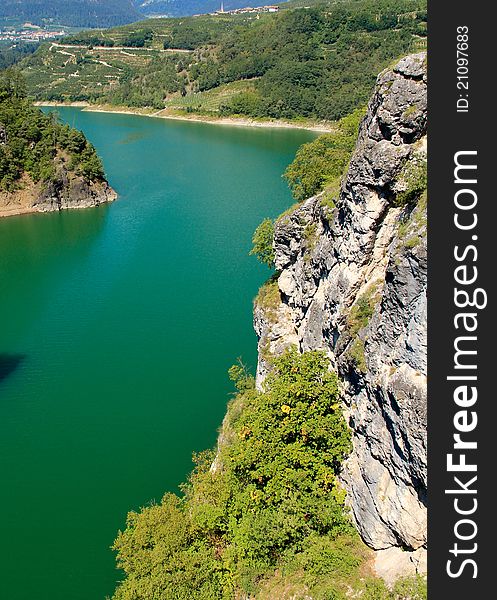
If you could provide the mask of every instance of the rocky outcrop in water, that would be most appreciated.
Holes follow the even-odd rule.
[[[270,367],[270,357],[293,343],[302,351],[317,349],[326,350],[343,383],[345,409],[353,434],[353,451],[344,466],[342,476],[352,514],[362,537],[377,552],[377,571],[389,579],[404,571],[424,570],[426,538],[426,196],[422,191],[423,170],[426,163],[426,55],[422,53],[407,57],[380,75],[359,134],[358,142],[334,208],[318,194],[275,222],[274,248],[279,302],[270,308],[256,301],[253,321],[259,340],[258,383],[260,387]]]
[[[75,176],[63,168],[61,168],[55,181],[47,185],[36,199],[33,206],[38,211],[43,211],[59,210],[73,208],[84,208],[96,206],[116,199],[117,195],[110,187],[106,181],[101,181],[91,182],[84,178],[79,176]]]
[[[20,179],[16,190],[9,192],[0,190],[0,216],[6,216],[23,213],[56,211],[60,210],[93,207],[116,199],[117,195],[105,180],[91,181],[68,170],[62,161],[57,160],[57,174],[53,181],[35,183],[26,174]]]

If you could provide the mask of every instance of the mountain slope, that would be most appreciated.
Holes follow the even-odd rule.
[[[303,116],[312,119],[335,120],[366,103],[375,83],[375,75],[398,57],[426,47],[426,9],[424,0],[359,0],[340,4],[338,8],[284,9],[275,14],[249,15],[202,16],[177,19],[152,19],[135,24],[99,32],[83,32],[66,38],[64,47],[53,44],[44,45],[30,58],[21,63],[30,91],[37,100],[76,101],[160,110],[207,113],[217,116],[230,114],[256,118],[292,119]]]
[[[133,5],[132,0],[3,0],[0,4],[0,18],[9,18],[27,21],[40,25],[51,23],[56,24],[79,27],[108,27],[134,22],[144,17]]]

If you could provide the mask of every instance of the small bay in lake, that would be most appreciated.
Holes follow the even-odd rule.
[[[270,272],[249,255],[253,230],[264,217],[275,217],[293,202],[281,175],[300,145],[316,135],[302,130],[230,127],[169,121],[127,115],[92,113],[64,107],[58,111],[62,120],[84,131],[101,155],[110,183],[121,196],[114,204],[78,211],[0,218],[0,439],[2,574],[0,597],[11,600],[101,600],[112,593],[119,575],[110,546],[119,528],[123,528],[127,511],[159,500],[165,491],[176,491],[191,467],[191,453],[213,446],[231,389],[226,372],[239,355],[253,370],[256,358],[256,339],[252,329],[252,299]]]

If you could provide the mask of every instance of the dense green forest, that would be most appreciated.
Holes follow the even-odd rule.
[[[233,599],[242,593],[262,599],[312,595],[315,600],[345,600],[353,592],[366,600],[426,599],[424,580],[420,578],[399,581],[392,592],[368,571],[369,551],[360,540],[352,525],[344,504],[345,493],[336,481],[341,462],[351,448],[351,435],[342,413],[336,375],[328,370],[328,361],[323,352],[298,353],[294,348],[274,360],[274,369],[261,393],[255,389],[254,380],[240,363],[229,370],[238,392],[229,405],[223,429],[224,440],[216,452],[206,452],[197,457],[197,465],[180,497],[166,493],[161,503],[129,514],[126,529],[120,533],[114,545],[119,565],[127,575],[115,593],[115,600],[146,598],[205,600]]]
[[[27,98],[24,82],[16,71],[8,69],[0,73],[0,191],[14,191],[20,184],[21,179],[26,173],[34,182],[45,182],[54,181],[57,177],[56,157],[65,163],[66,169],[91,181],[101,181],[104,177],[103,168],[94,148],[81,132],[59,123],[55,114],[45,115],[37,108],[33,107]]]
[[[226,115],[238,114],[258,118],[267,118],[337,120],[365,103],[372,89],[376,74],[400,56],[424,46],[426,33],[426,0],[351,0],[347,2],[328,2],[308,8],[291,8],[291,4],[277,14],[224,16],[144,21],[135,25],[99,32],[89,32],[66,38],[70,48],[43,46],[34,56],[21,63],[31,92],[37,99],[62,100],[85,100],[89,102]]]
[[[9,18],[24,21],[29,21],[38,25],[53,24],[80,27],[108,27],[140,20],[144,16],[134,6],[131,0],[2,0],[0,4],[0,18],[5,19]]]
[[[24,43],[20,42],[15,44],[11,42],[0,42],[0,71],[1,71],[15,64],[27,56],[31,55],[37,49],[38,45],[33,43]]]

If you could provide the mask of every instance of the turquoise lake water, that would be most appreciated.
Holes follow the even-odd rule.
[[[119,575],[110,546],[128,511],[160,499],[164,491],[176,491],[191,467],[191,454],[213,445],[232,389],[226,373],[238,356],[254,369],[256,358],[256,339],[252,329],[252,299],[270,272],[248,256],[253,230],[264,217],[275,217],[293,202],[281,174],[301,144],[316,137],[305,131],[230,127],[85,112],[70,108],[58,110],[63,120],[84,131],[100,153],[110,182],[120,196],[114,204],[86,210],[0,218],[0,472],[2,478],[0,500],[0,599],[5,600],[102,600],[112,592]]]

